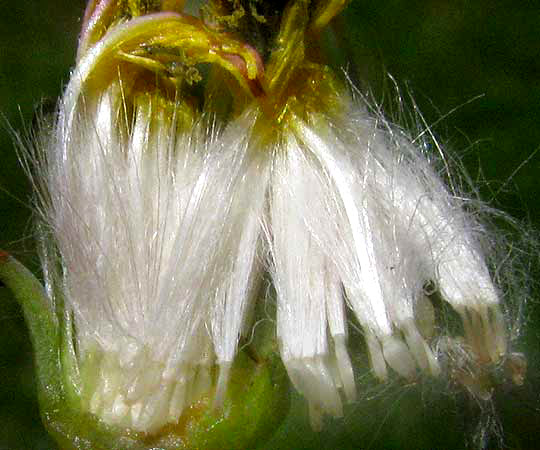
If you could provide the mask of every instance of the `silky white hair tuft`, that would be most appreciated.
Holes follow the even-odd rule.
[[[40,213],[55,242],[43,255],[43,267],[52,298],[63,297],[70,318],[73,314],[80,389],[88,410],[110,423],[150,433],[178,420],[187,406],[212,391],[216,407],[222,404],[241,335],[250,335],[260,280],[268,270],[276,292],[276,332],[281,357],[293,385],[307,398],[313,428],[321,429],[323,415],[342,416],[344,401],[353,402],[357,396],[357,383],[347,343],[351,317],[361,326],[373,375],[386,381],[391,373],[411,381],[421,373],[438,376],[447,360],[464,339],[469,357],[479,364],[498,364],[507,352],[506,326],[500,308],[502,292],[493,283],[479,235],[486,230],[465,208],[464,200],[448,189],[416,143],[402,131],[343,93],[338,116],[312,112],[302,117],[293,115],[276,139],[261,139],[256,130],[262,114],[255,106],[224,126],[205,117],[185,126],[181,109],[164,104],[150,93],[136,95],[128,106],[121,76],[92,101],[80,93],[82,80],[74,75],[60,108],[54,131],[40,141],[35,152]],[[433,308],[424,288],[430,283],[463,320],[464,337],[436,335]],[[55,254],[60,255],[61,269],[55,274]],[[212,366],[220,368],[216,378]]]

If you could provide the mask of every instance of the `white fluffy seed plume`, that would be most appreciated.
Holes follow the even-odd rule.
[[[51,284],[61,285],[61,293],[75,320],[80,390],[89,410],[107,422],[150,433],[179,419],[184,410],[200,397],[214,391],[215,405],[221,405],[240,337],[251,332],[250,312],[256,305],[258,280],[269,271],[277,294],[277,334],[281,356],[293,384],[308,400],[313,427],[320,428],[323,414],[343,415],[342,402],[356,399],[355,377],[347,347],[348,317],[352,314],[361,325],[374,375],[385,381],[389,368],[399,376],[412,380],[420,372],[436,376],[442,371],[431,337],[417,323],[425,323],[426,283],[434,283],[443,299],[461,315],[469,345],[483,364],[497,363],[506,353],[506,340],[497,287],[493,284],[475,231],[480,226],[464,212],[462,200],[452,195],[407,135],[382,123],[344,96],[342,123],[314,113],[309,119],[295,117],[277,142],[263,144],[253,135],[258,113],[251,110],[221,129],[202,120],[185,131],[179,131],[179,117],[147,94],[138,97],[131,115],[126,112],[122,82],[116,81],[93,102],[72,92],[61,106],[54,135],[38,153],[43,218],[55,239],[62,273],[48,272]],[[51,252],[44,266],[57,266]],[[219,366],[217,380],[212,377],[212,366]]]
[[[437,377],[442,371],[432,308],[423,287],[433,283],[439,294],[463,319],[464,337],[456,337],[478,365],[496,365],[507,355],[505,325],[499,307],[502,296],[492,280],[479,237],[484,228],[464,208],[464,200],[449,191],[412,138],[351,100],[344,91],[336,97],[337,115],[314,110],[298,115],[293,106],[279,128],[256,101],[235,118],[223,124],[204,116],[186,115],[182,101],[172,102],[151,89],[136,89],[120,73],[101,86],[93,72],[119,44],[126,31],[121,24],[82,57],[60,104],[53,132],[40,138],[36,154],[41,218],[54,242],[43,254],[44,273],[53,302],[65,302],[66,316],[74,321],[75,386],[86,409],[108,423],[151,434],[178,420],[188,407],[204,396],[213,398],[216,406],[222,405],[241,336],[251,335],[252,313],[257,303],[259,280],[269,272],[277,295],[276,334],[282,359],[293,385],[307,398],[313,427],[321,428],[323,415],[342,416],[344,400],[354,401],[358,392],[348,349],[349,319],[354,317],[362,329],[373,374],[385,381],[391,372],[410,381],[422,372]],[[257,133],[271,128],[270,138]]]

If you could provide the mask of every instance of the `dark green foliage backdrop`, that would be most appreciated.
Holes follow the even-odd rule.
[[[540,3],[535,1],[451,0],[353,0],[338,26],[345,55],[352,59],[351,73],[363,90],[369,88],[377,99],[389,93],[387,72],[411,91],[428,124],[434,123],[454,109],[435,129],[439,137],[460,155],[473,179],[480,179],[483,198],[540,229],[539,195],[540,153],[530,157],[540,144],[540,21]],[[7,124],[19,131],[30,124],[35,107],[44,99],[56,99],[68,77],[74,58],[77,34],[84,6],[84,0],[4,0],[0,5],[0,113],[6,119],[0,128],[0,247],[8,250],[36,271],[36,258],[33,251],[29,185],[18,163]],[[291,417],[268,448],[454,448],[463,446],[463,436],[470,434],[476,419],[475,409],[463,396],[447,397],[435,386],[429,395],[414,387],[394,387],[388,396],[366,400],[350,408],[348,419],[329,423],[322,434],[311,433],[306,421],[302,404],[295,400]],[[40,424],[32,377],[31,350],[20,311],[4,287],[0,290],[0,449],[55,449]],[[521,349],[530,355],[531,364],[528,383],[521,389],[497,394],[495,403],[507,433],[505,442],[512,448],[531,448],[540,436],[540,401],[538,397],[538,308],[529,309],[530,326]]]

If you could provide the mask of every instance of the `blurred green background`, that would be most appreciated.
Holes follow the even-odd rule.
[[[394,77],[405,92],[410,91],[428,124],[438,123],[434,130],[443,142],[463,160],[472,178],[481,180],[480,191],[485,200],[540,229],[539,197],[540,153],[534,154],[540,142],[540,1],[456,0],[353,0],[339,23],[341,47],[352,62],[348,69],[364,93],[368,90],[379,100],[390,93],[388,73]],[[0,150],[0,245],[37,272],[38,266],[33,249],[29,185],[17,159],[10,127],[19,132],[30,126],[35,108],[45,100],[56,99],[67,80],[74,61],[76,39],[85,2],[81,0],[5,0],[0,3]],[[322,434],[310,431],[302,402],[295,398],[290,417],[267,448],[277,449],[414,448],[462,448],[483,416],[463,394],[445,395],[441,386],[396,386],[383,395],[364,392],[362,401],[350,407],[345,420],[328,422]],[[4,287],[0,288],[0,449],[55,449],[40,423],[33,382],[31,350],[20,310]],[[528,381],[523,388],[499,390],[494,403],[505,430],[505,442],[511,448],[535,448],[540,438],[540,383],[538,367],[538,292],[529,302],[529,327],[519,350],[528,353],[530,364]],[[524,283],[536,284],[536,277],[532,274]],[[496,441],[488,441],[488,449],[498,445]]]

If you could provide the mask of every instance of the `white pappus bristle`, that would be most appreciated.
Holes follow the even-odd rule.
[[[260,139],[255,133],[263,115],[255,106],[222,127],[201,119],[186,126],[178,104],[168,104],[150,93],[131,93],[129,106],[121,76],[95,97],[81,94],[85,78],[73,76],[60,111],[56,134],[45,153],[44,219],[54,234],[63,267],[63,296],[74,315],[81,380],[82,397],[87,409],[107,422],[150,433],[177,421],[188,407],[203,396],[212,397],[215,407],[223,404],[240,337],[249,334],[259,280],[268,270],[277,294],[276,332],[281,357],[292,383],[307,398],[313,427],[321,428],[323,414],[343,415],[343,400],[354,401],[358,393],[347,344],[350,314],[361,325],[374,376],[385,381],[391,372],[410,381],[421,372],[437,376],[442,370],[432,339],[434,325],[424,286],[433,282],[442,298],[462,316],[466,340],[481,363],[496,363],[507,352],[504,325],[498,306],[500,300],[474,232],[479,225],[465,213],[462,202],[451,194],[410,138],[377,120],[342,94],[342,116],[330,118],[320,113],[290,117],[276,139]]]
[[[424,285],[430,282],[435,284],[441,295],[463,318],[466,339],[480,363],[497,363],[505,353],[506,338],[497,293],[474,233],[477,224],[466,216],[461,201],[452,195],[413,143],[404,134],[382,126],[360,107],[354,106],[336,124],[321,115],[313,114],[307,123],[298,116],[291,120],[294,125],[284,133],[283,141],[274,148],[267,233],[272,260],[271,272],[278,296],[277,324],[283,360],[295,387],[307,397],[314,426],[320,425],[321,413],[341,415],[341,390],[349,400],[355,397],[354,377],[346,347],[346,309],[350,309],[362,326],[374,375],[386,380],[389,367],[399,375],[409,379],[415,378],[418,370],[435,376],[442,372],[436,352],[428,340],[433,334],[433,321],[426,333],[425,307],[433,308],[425,297]]]
[[[259,232],[259,219],[264,198],[264,184],[254,191],[247,182],[264,162],[249,159],[243,138],[217,140],[204,125],[196,124],[186,132],[181,131],[173,113],[150,95],[141,94],[134,100],[132,117],[128,117],[122,84],[116,81],[93,102],[80,96],[72,104],[64,103],[55,140],[47,152],[46,171],[49,203],[44,206],[47,220],[54,234],[64,269],[65,301],[75,316],[82,377],[94,372],[99,381],[93,392],[82,392],[90,410],[106,421],[149,433],[178,419],[184,408],[212,390],[211,368],[216,361],[221,367],[217,397],[221,403],[246,311],[256,277],[253,270]]]
[[[76,65],[58,108],[54,123],[41,131],[25,165],[36,188],[43,275],[53,317],[58,323],[60,363],[66,399],[131,439],[132,431],[151,434],[146,442],[165,442],[172,434],[189,444],[192,422],[222,419],[233,439],[248,407],[262,410],[244,436],[251,443],[277,425],[282,412],[277,410],[267,431],[265,420],[274,414],[264,401],[284,390],[280,370],[306,399],[312,427],[321,430],[325,414],[338,417],[365,391],[358,355],[351,354],[363,338],[368,371],[378,381],[403,380],[407,383],[443,374],[483,401],[492,397],[495,375],[509,371],[516,384],[523,383],[527,360],[520,354],[512,353],[504,310],[515,283],[499,276],[498,248],[481,219],[487,208],[451,186],[460,173],[440,175],[421,142],[432,134],[429,126],[415,138],[387,120],[377,107],[357,100],[325,61],[322,49],[330,42],[321,32],[345,6],[347,1],[289,1],[276,8],[260,5],[244,12],[244,2],[209,2],[196,17],[185,13],[183,1],[130,1],[90,0],[83,22]]]

